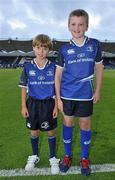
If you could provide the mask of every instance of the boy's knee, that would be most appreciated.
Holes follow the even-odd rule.
[[[90,118],[81,118],[79,123],[80,129],[85,130],[90,130],[91,128],[91,123]]]
[[[48,137],[49,135],[50,137],[55,136],[55,132],[56,131],[52,130],[47,132],[48,133]]]
[[[74,124],[73,117],[65,116],[64,115],[63,124],[68,127],[72,127]]]
[[[31,136],[34,137],[38,137],[39,133],[38,130],[32,130],[31,132]]]

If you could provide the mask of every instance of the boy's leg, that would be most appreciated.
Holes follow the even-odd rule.
[[[48,132],[48,141],[50,154],[50,158],[56,157],[55,156],[56,142],[56,138],[55,131],[53,130],[49,131]]]
[[[81,149],[81,163],[80,161],[81,167],[81,173],[86,176],[90,175],[91,170],[90,167],[90,163],[88,157],[89,149],[91,141],[92,134],[91,127],[91,122],[90,117],[82,117],[84,118],[80,118],[80,133]]]
[[[54,174],[58,174],[59,172],[59,160],[61,159],[57,159],[55,158],[56,144],[56,138],[55,131],[54,130],[50,130],[49,132],[48,130],[48,142],[49,146],[50,156],[49,160],[51,168],[51,173]]]
[[[38,150],[39,136],[39,131],[37,130],[31,130],[31,143],[33,155],[37,155],[38,157]]]
[[[63,127],[62,132],[63,130],[63,139],[65,154],[64,158],[60,163],[60,171],[64,172],[68,172],[67,171],[69,168],[71,164],[71,155],[72,139],[73,123],[73,116],[68,116],[64,115]]]
[[[37,164],[38,163],[40,159],[39,160],[38,153],[38,145],[39,139],[38,134],[38,130],[31,130],[31,136],[30,140],[31,138],[31,143],[33,155],[28,157],[27,163],[25,167],[25,170],[28,171],[32,171],[36,163]]]
[[[63,141],[64,145],[65,153],[66,156],[71,157],[71,152],[72,142],[72,138],[73,124],[73,116],[68,116],[64,115],[63,127],[62,132],[63,130],[62,134],[63,132]]]

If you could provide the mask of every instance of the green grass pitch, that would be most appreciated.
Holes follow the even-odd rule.
[[[20,112],[21,111],[20,102],[21,104],[20,91],[21,90],[18,86],[21,70],[19,69],[0,69],[0,169],[7,169],[24,168],[28,155],[31,155],[31,149],[29,137],[29,132],[25,126],[25,119],[23,119]],[[103,83],[101,94],[101,101],[94,106],[94,113],[92,117],[92,126],[93,134],[91,146],[90,151],[90,157],[92,164],[115,163],[115,70],[104,70],[104,74]],[[39,167],[49,167],[49,152],[47,138],[47,133],[40,133],[40,162]],[[73,153],[73,157],[72,166],[79,166],[80,156],[80,149],[79,134],[78,119],[75,120],[75,125],[73,133],[73,148],[72,146]],[[47,176],[47,178],[42,176],[34,177],[15,177],[7,178],[0,177],[0,179],[9,179],[13,180],[24,179],[30,180],[32,179],[36,180],[41,179],[39,180],[46,179],[63,179],[67,180],[69,179],[73,180],[79,178],[79,180],[86,179],[80,175],[74,175],[62,176],[59,175],[55,176]],[[57,139],[57,145],[56,152],[58,158],[63,158],[64,152],[62,141],[62,130],[61,132],[62,120],[60,113],[58,120],[58,128],[56,129]],[[93,174],[87,179],[91,179],[95,180],[99,179],[108,180],[115,179],[115,173],[96,173],[98,174]]]

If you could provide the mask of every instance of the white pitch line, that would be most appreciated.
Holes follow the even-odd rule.
[[[51,175],[51,173],[50,168],[34,168],[34,170],[30,172],[28,172],[23,169],[18,169],[4,170],[6,169],[0,170],[0,177],[6,177],[21,176],[31,176],[46,175]],[[115,172],[115,164],[100,164],[96,165],[91,165],[92,173],[103,172]],[[70,167],[70,168],[67,173],[61,173],[60,171],[59,175],[75,174],[79,174],[81,173],[80,171],[80,167],[78,166],[74,166]]]

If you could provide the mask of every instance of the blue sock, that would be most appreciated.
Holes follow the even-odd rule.
[[[50,158],[54,157],[55,155],[56,141],[56,136],[48,136],[48,140],[50,153]]]
[[[37,155],[38,157],[38,147],[39,137],[31,136],[31,143],[32,147],[33,155]]]
[[[85,131],[87,130],[80,130],[80,134],[81,144],[81,150],[82,154],[81,152],[81,158],[86,158],[87,160],[88,156],[88,152],[91,140],[92,132],[91,130]]]
[[[65,153],[67,156],[71,157],[71,153],[72,141],[72,135],[73,127],[71,127],[65,126],[63,123],[63,141],[64,145]]]

